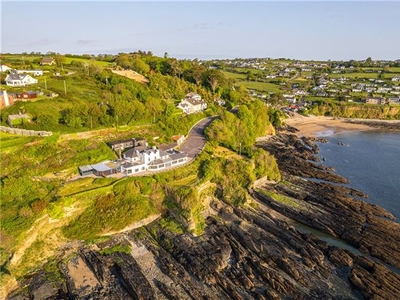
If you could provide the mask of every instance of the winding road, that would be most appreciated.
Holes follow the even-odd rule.
[[[201,151],[206,143],[206,139],[204,135],[204,131],[207,126],[211,124],[212,121],[216,119],[216,116],[212,116],[201,120],[193,126],[189,132],[187,137],[182,145],[181,145],[179,150],[183,152],[188,154],[188,159],[193,160]]]

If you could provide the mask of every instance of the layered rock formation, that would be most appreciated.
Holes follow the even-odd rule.
[[[276,156],[284,178],[281,183],[272,184],[250,191],[255,200],[249,207],[233,207],[216,199],[210,203],[216,214],[207,218],[207,226],[203,235],[197,237],[190,234],[175,234],[163,228],[156,222],[125,234],[114,235],[108,242],[92,246],[82,246],[74,258],[66,259],[59,264],[60,273],[57,277],[41,271],[25,281],[27,288],[16,292],[8,299],[226,299],[396,299],[400,294],[400,275],[390,270],[376,259],[395,267],[400,268],[400,225],[391,221],[392,215],[381,208],[352,198],[367,196],[358,191],[331,182],[343,183],[347,180],[332,173],[330,169],[321,165],[315,155],[318,149],[312,141],[291,135],[279,135],[260,145]],[[367,256],[360,256],[322,241],[317,236],[296,231],[296,224],[292,219],[350,242]],[[129,246],[129,253],[105,251],[99,249],[112,249],[116,244]],[[280,201],[271,196],[271,192],[285,196],[288,201]],[[319,178],[318,182],[304,178]]]

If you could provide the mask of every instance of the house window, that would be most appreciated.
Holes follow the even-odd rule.
[[[136,170],[135,168],[135,173],[139,171],[138,167]]]

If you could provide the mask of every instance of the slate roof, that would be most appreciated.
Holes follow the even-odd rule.
[[[195,106],[203,104],[206,102],[203,100],[198,100],[191,98],[186,99],[186,101],[190,103]]]
[[[41,63],[51,63],[55,61],[54,58],[48,57],[44,57],[41,61]]]
[[[138,157],[136,150],[137,149],[131,149],[125,152],[124,153],[125,156],[128,157]]]
[[[170,154],[170,158],[173,160],[176,160],[182,158],[187,157],[187,154],[185,153],[177,153],[175,154]]]
[[[92,171],[93,169],[91,165],[88,165],[84,166],[80,166],[79,169],[80,170],[83,172]]]
[[[8,74],[6,77],[5,81],[6,79],[6,81],[11,80],[15,81],[16,80],[23,80],[26,76],[30,76],[26,74]]]
[[[174,142],[173,143],[163,144],[159,145],[158,148],[162,151],[167,151],[174,148],[174,147],[178,146],[178,144]]]

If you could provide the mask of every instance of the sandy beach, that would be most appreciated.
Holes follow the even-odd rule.
[[[377,129],[372,127],[362,124],[347,123],[345,118],[328,117],[320,116],[309,116],[307,117],[297,114],[285,120],[285,123],[299,130],[296,134],[300,136],[322,137],[331,135],[341,133],[356,131],[361,131]]]

